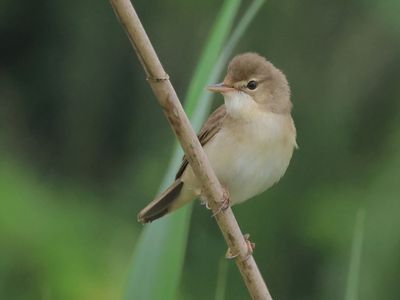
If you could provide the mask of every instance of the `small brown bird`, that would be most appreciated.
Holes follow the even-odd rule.
[[[230,197],[230,205],[240,203],[268,189],[283,176],[290,162],[294,148],[296,148],[296,131],[291,114],[290,88],[284,74],[259,54],[252,53],[246,53],[234,57],[228,67],[228,71],[223,83],[209,86],[209,91],[222,93],[225,103],[215,110],[200,130],[198,137],[221,184],[228,190]],[[138,216],[138,220],[143,223],[151,222],[201,196],[200,185],[187,161],[184,157],[181,166],[177,173],[175,182],[141,211]]]

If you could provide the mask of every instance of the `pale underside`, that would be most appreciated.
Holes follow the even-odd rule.
[[[216,174],[222,185],[229,190],[231,205],[240,203],[268,189],[282,177],[288,167],[296,142],[296,131],[290,114],[278,114],[259,109],[254,101],[246,94],[242,92],[225,93],[226,114],[223,107],[213,121],[208,125],[212,134],[207,136],[207,130],[203,129],[199,136],[205,151]],[[179,199],[172,205],[176,208],[201,195],[201,190],[198,182],[193,173],[191,167],[184,162],[182,167],[178,173],[184,183]],[[206,141],[201,140],[201,134]]]

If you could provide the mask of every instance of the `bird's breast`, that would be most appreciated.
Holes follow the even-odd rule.
[[[228,187],[231,197],[231,202],[234,204],[242,202],[266,190],[281,178],[286,170],[290,161],[295,143],[295,131],[291,117],[284,115],[278,115],[271,113],[265,113],[258,119],[256,119],[251,122],[244,122],[232,120],[223,125],[221,129],[212,141],[205,145],[205,149],[214,170],[221,183]]]

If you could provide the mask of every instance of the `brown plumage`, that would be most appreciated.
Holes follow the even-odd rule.
[[[202,146],[206,145],[207,142],[211,140],[220,129],[222,125],[224,119],[226,115],[226,110],[225,105],[222,105],[216,109],[210,116],[201,129],[198,135],[198,138]],[[180,167],[176,175],[176,179],[181,177],[188,164],[186,156],[184,156]]]

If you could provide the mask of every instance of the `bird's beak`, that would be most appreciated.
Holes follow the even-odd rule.
[[[226,93],[227,92],[234,91],[235,89],[234,87],[228,86],[223,83],[218,83],[220,84],[216,84],[210,85],[207,87],[207,89],[212,92]]]

